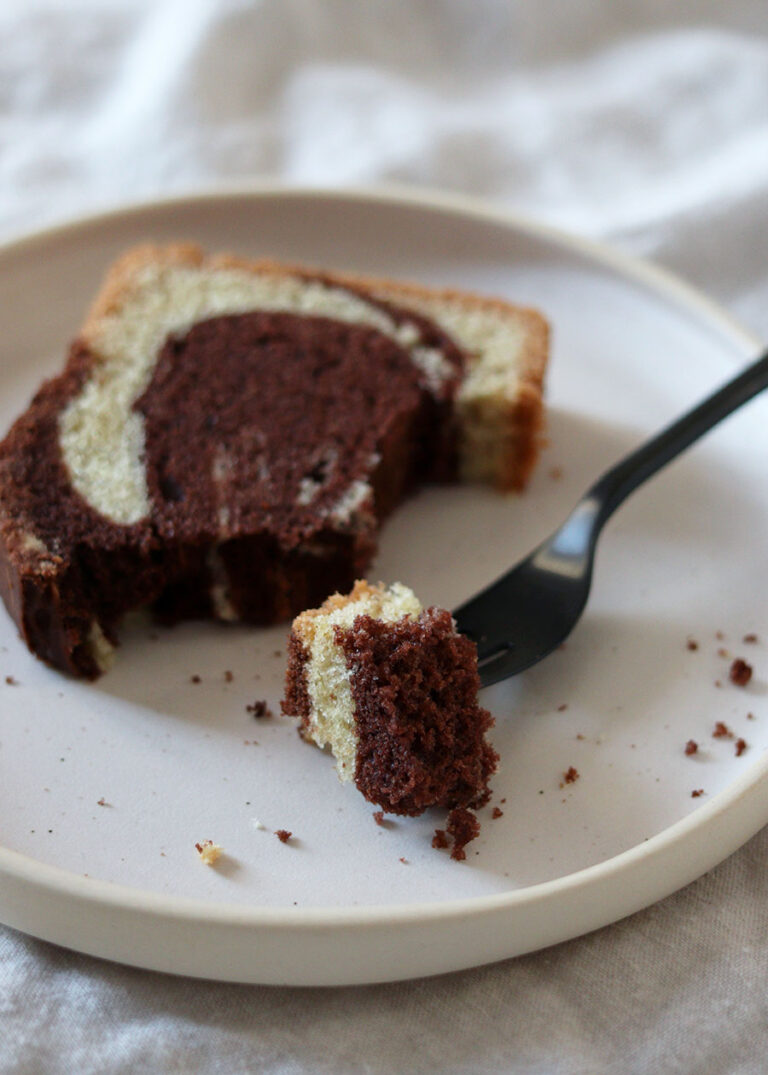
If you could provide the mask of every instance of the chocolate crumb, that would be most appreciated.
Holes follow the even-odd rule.
[[[568,784],[572,784],[578,779],[580,775],[576,768],[571,765],[563,775],[564,783]]]
[[[246,706],[246,711],[252,714],[255,719],[265,719],[272,718],[274,715],[265,700],[257,700],[252,704]]]
[[[722,658],[726,658],[730,655],[727,649],[723,647],[719,647],[717,651],[717,655]]]
[[[702,789],[696,789],[691,792],[691,797],[695,798],[699,797],[704,794],[704,790]]]
[[[403,864],[408,864],[408,860],[404,857],[401,856],[398,861]]]
[[[379,826],[384,826],[384,813],[381,809],[377,811],[373,812],[372,816],[375,822]]]
[[[11,675],[5,675],[5,683],[10,686],[18,685],[18,681]]]
[[[232,682],[234,678],[234,673],[228,669],[223,672],[225,682]]]
[[[293,835],[291,831],[283,829],[279,829],[274,833],[282,843],[287,843]]]
[[[445,849],[449,847],[449,842],[445,830],[441,829],[436,829],[432,841],[432,847],[436,849]]]
[[[756,718],[755,717],[754,713],[750,712],[748,713],[747,714],[747,719],[749,720],[753,720]]]
[[[111,804],[106,801],[104,797],[102,797],[98,800],[97,801],[97,805],[104,807],[107,807],[111,805]]]
[[[502,817],[504,812],[497,806],[492,809],[492,818],[495,819]]]
[[[715,725],[712,734],[713,738],[733,738],[733,733],[724,722],[718,721]]]
[[[457,807],[449,812],[446,829],[447,833],[453,840],[453,847],[451,853],[451,858],[457,861],[462,861],[466,859],[465,846],[479,835],[480,825],[475,815],[465,807]]]
[[[735,745],[735,753],[737,757],[741,756],[747,748],[747,744],[745,740],[741,737],[736,740]]]
[[[194,684],[198,684],[201,682],[201,678],[199,674],[195,674],[190,677],[190,682]]]
[[[696,741],[689,739],[685,746],[685,754],[689,756],[698,753],[698,745]]]
[[[715,631],[715,638],[719,640],[723,640],[725,637],[724,633],[720,630]]]
[[[557,707],[557,711],[560,712],[566,711],[568,707],[568,703],[562,703]]]
[[[741,686],[748,684],[752,676],[753,669],[747,662],[740,658],[736,658],[732,663],[729,672],[730,681],[736,685]]]
[[[758,642],[758,638],[757,634],[753,633],[749,633],[744,635],[742,641],[747,644],[755,644]]]
[[[691,651],[695,651],[699,649],[699,644],[694,638],[689,638],[687,641],[687,649]]]
[[[280,649],[276,649],[278,650],[273,651],[273,657],[278,658],[282,657],[282,652]]]

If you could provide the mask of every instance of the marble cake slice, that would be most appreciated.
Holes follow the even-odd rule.
[[[499,758],[485,737],[493,718],[478,704],[479,681],[476,646],[457,632],[449,611],[423,607],[411,589],[398,582],[389,587],[357,581],[349,594],[333,594],[319,608],[306,611],[295,619],[291,630],[283,712],[300,718],[300,733],[305,740],[332,751],[341,782],[353,782],[366,799],[393,814],[416,816],[431,807],[460,808],[484,806],[490,795],[488,783]]]
[[[361,577],[375,552],[379,523],[417,483],[434,480],[483,480],[505,489],[522,489],[537,458],[542,420],[542,385],[547,357],[547,325],[538,312],[463,293],[206,254],[190,244],[133,248],[113,265],[59,375],[44,383],[0,445],[0,591],[30,650],[52,665],[79,676],[96,677],[109,665],[121,618],[129,609],[150,604],[162,619],[206,617],[266,624],[287,619]]]

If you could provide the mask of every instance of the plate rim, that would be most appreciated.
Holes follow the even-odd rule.
[[[80,906],[99,905],[157,919],[189,924],[220,924],[251,933],[262,927],[281,933],[320,928],[325,932],[375,925],[438,923],[529,908],[576,893],[584,893],[608,879],[632,878],[687,838],[705,830],[713,820],[734,813],[736,835],[725,854],[718,850],[682,868],[668,881],[662,894],[626,901],[625,908],[587,929],[621,919],[677,890],[730,855],[766,823],[768,751],[724,789],[683,818],[643,842],[591,866],[546,881],[499,893],[435,902],[423,901],[389,905],[270,907],[241,903],[215,903],[83,876],[0,845],[0,917],[12,927],[2,900],[6,882],[32,893],[64,897]],[[0,243],[0,269],[6,259],[88,229],[108,228],[110,223],[177,206],[214,204],[230,198],[260,201],[294,199],[362,202],[373,208],[406,206],[428,212],[439,211],[500,226],[553,244],[580,255],[645,288],[717,332],[746,359],[761,347],[761,341],[714,299],[667,268],[598,239],[584,237],[489,199],[436,189],[395,184],[329,187],[254,180],[246,183],[220,183],[117,204],[14,235]],[[295,984],[321,984],[304,978],[275,978],[259,973],[253,978],[229,978],[233,981],[291,981]],[[585,929],[561,927],[547,945],[585,933]],[[336,984],[380,980],[374,976],[353,977],[341,975],[323,981]],[[517,946],[514,953],[500,950],[497,960],[532,949]],[[153,968],[174,972],[160,960]],[[46,937],[66,946],[69,942],[53,935]],[[22,926],[17,927],[39,936],[45,934]],[[134,965],[152,966],[144,957]],[[409,972],[405,977],[440,971]],[[203,977],[222,977],[188,970]],[[473,965],[466,961],[449,969]],[[77,951],[90,950],[77,942]]]

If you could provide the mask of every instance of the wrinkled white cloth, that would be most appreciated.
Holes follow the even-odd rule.
[[[768,338],[768,8],[763,0],[536,0],[144,0],[4,0],[0,7],[0,240],[71,215],[127,201],[261,176],[320,186],[399,181],[486,195],[514,209],[653,257],[710,293],[754,331]],[[176,979],[115,966],[58,949],[0,927],[0,1072],[10,1072],[489,1072],[585,1073],[618,1072],[756,1073],[765,1071],[768,1042],[768,830],[709,875],[657,906],[588,937],[499,965],[431,980],[361,989],[311,990],[233,986]]]

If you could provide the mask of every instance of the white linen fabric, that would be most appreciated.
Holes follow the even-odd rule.
[[[325,0],[4,0],[0,7],[0,239],[92,209],[216,183],[267,177],[308,184],[339,185],[397,181],[490,196],[505,205],[657,259],[718,298],[751,329],[768,337],[768,9],[764,0],[536,0]],[[0,927],[0,1072],[546,1072],[763,1073],[768,1042],[768,830],[717,869],[665,902],[595,934],[521,959],[437,979],[360,989],[308,990],[201,983],[133,970],[82,957]]]

